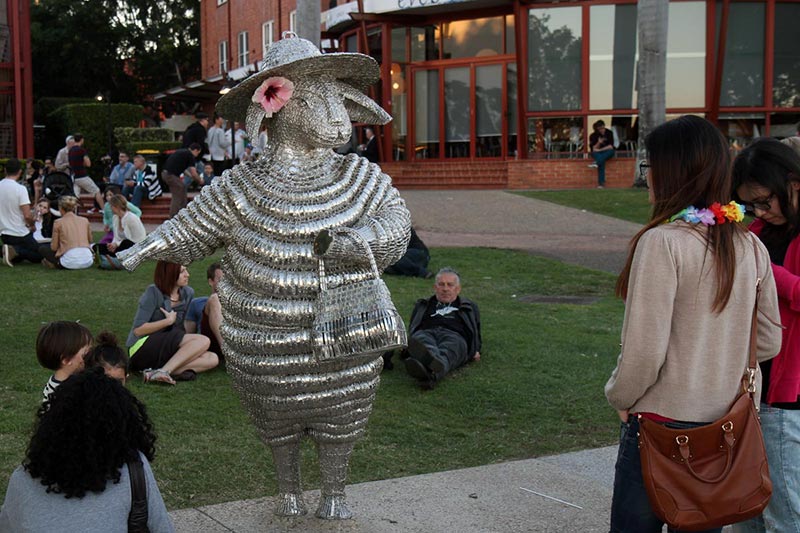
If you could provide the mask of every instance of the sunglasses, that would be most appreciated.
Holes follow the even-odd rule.
[[[749,202],[740,202],[744,206],[745,212],[755,214],[755,210],[757,209],[761,211],[768,211],[772,208],[771,203],[775,195],[774,193],[769,195],[766,199],[757,201]]]

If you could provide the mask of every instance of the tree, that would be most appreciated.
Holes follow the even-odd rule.
[[[31,35],[33,54],[34,96],[91,97],[100,92],[110,94],[113,102],[134,102],[151,93],[182,83],[199,74],[200,66],[199,41],[199,0],[94,0],[90,2],[70,0],[48,0],[31,5]]]
[[[642,187],[646,186],[646,182],[642,180],[638,172],[638,163],[645,160],[647,156],[644,141],[649,132],[666,120],[666,76],[668,13],[668,0],[639,0],[637,9],[639,49],[639,60],[637,68],[639,145],[634,186]]]

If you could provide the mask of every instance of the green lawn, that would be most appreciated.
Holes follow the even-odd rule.
[[[560,204],[638,223],[643,225],[649,220],[651,207],[648,201],[648,191],[644,189],[590,189],[546,191],[520,191],[516,194]]]
[[[433,268],[449,265],[461,270],[465,294],[480,304],[482,316],[484,344],[482,360],[450,375],[434,391],[422,391],[400,365],[384,374],[366,436],[357,444],[351,463],[350,483],[480,465],[613,444],[618,434],[616,416],[605,400],[602,388],[616,362],[623,305],[612,297],[614,276],[516,252],[485,249],[433,249]],[[49,372],[37,364],[34,351],[35,335],[42,322],[60,319],[79,320],[95,332],[107,327],[125,341],[141,290],[152,280],[152,262],[133,273],[92,270],[72,272],[54,271],[31,265],[0,268],[2,331],[0,351],[0,498],[4,497],[8,476],[22,460],[36,409]],[[154,468],[168,507],[173,509],[276,494],[271,456],[248,421],[223,370],[201,375],[197,381],[170,387],[142,384],[140,376],[133,376],[128,386],[148,407],[159,437]],[[431,280],[386,277],[398,308],[407,318],[415,298],[431,294]],[[519,298],[532,294],[597,296],[598,302],[586,306],[523,303]],[[303,472],[307,489],[319,486],[313,447],[306,447]],[[199,295],[208,294],[204,273],[210,259],[190,266],[191,282]]]

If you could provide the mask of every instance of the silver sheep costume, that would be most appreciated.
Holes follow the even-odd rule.
[[[225,275],[217,288],[224,316],[221,330],[227,367],[242,401],[265,443],[271,447],[278,479],[279,495],[278,516],[305,514],[300,477],[300,441],[307,435],[317,444],[323,493],[316,514],[322,518],[350,518],[344,491],[350,452],[365,428],[383,367],[380,352],[318,361],[311,352],[311,328],[319,285],[318,255],[324,258],[327,283],[334,286],[365,280],[371,272],[364,244],[366,240],[380,270],[398,260],[406,250],[411,220],[403,200],[379,167],[356,155],[339,156],[331,149],[349,140],[352,121],[385,124],[391,118],[361,91],[380,77],[376,61],[362,54],[322,54],[309,42],[290,35],[269,47],[264,68],[220,99],[216,108],[223,117],[240,121],[245,117],[251,139],[265,121],[269,143],[261,159],[238,165],[208,186],[185,208],[133,248],[118,255],[125,267],[132,270],[144,260],[159,259],[186,264],[225,248],[222,266]],[[254,92],[277,78],[294,84],[294,92],[274,114],[253,100]],[[353,237],[353,229],[364,239]]]

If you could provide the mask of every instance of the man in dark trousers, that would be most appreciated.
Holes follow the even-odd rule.
[[[435,294],[429,298],[418,300],[413,309],[409,325],[408,356],[405,360],[406,371],[419,381],[423,389],[431,389],[448,373],[471,361],[480,360],[481,338],[480,317],[477,305],[470,300],[459,296],[461,289],[459,274],[451,268],[443,268],[436,274],[434,288]]]
[[[187,205],[187,193],[186,186],[180,176],[183,172],[188,172],[192,179],[200,185],[204,184],[202,177],[198,173],[195,166],[197,156],[198,158],[203,148],[198,144],[194,143],[187,148],[182,148],[177,150],[167,158],[162,171],[162,178],[169,188],[171,194],[170,213],[171,218],[181,209]]]
[[[373,163],[378,163],[379,158],[378,153],[377,139],[375,136],[373,128],[367,127],[365,130],[365,134],[367,141],[364,147],[363,152],[363,156]]]
[[[202,111],[195,114],[196,121],[185,130],[182,141],[182,148],[187,148],[192,144],[197,144],[201,147],[201,151],[204,152],[207,150],[206,142],[206,138],[208,126],[208,115]]]

